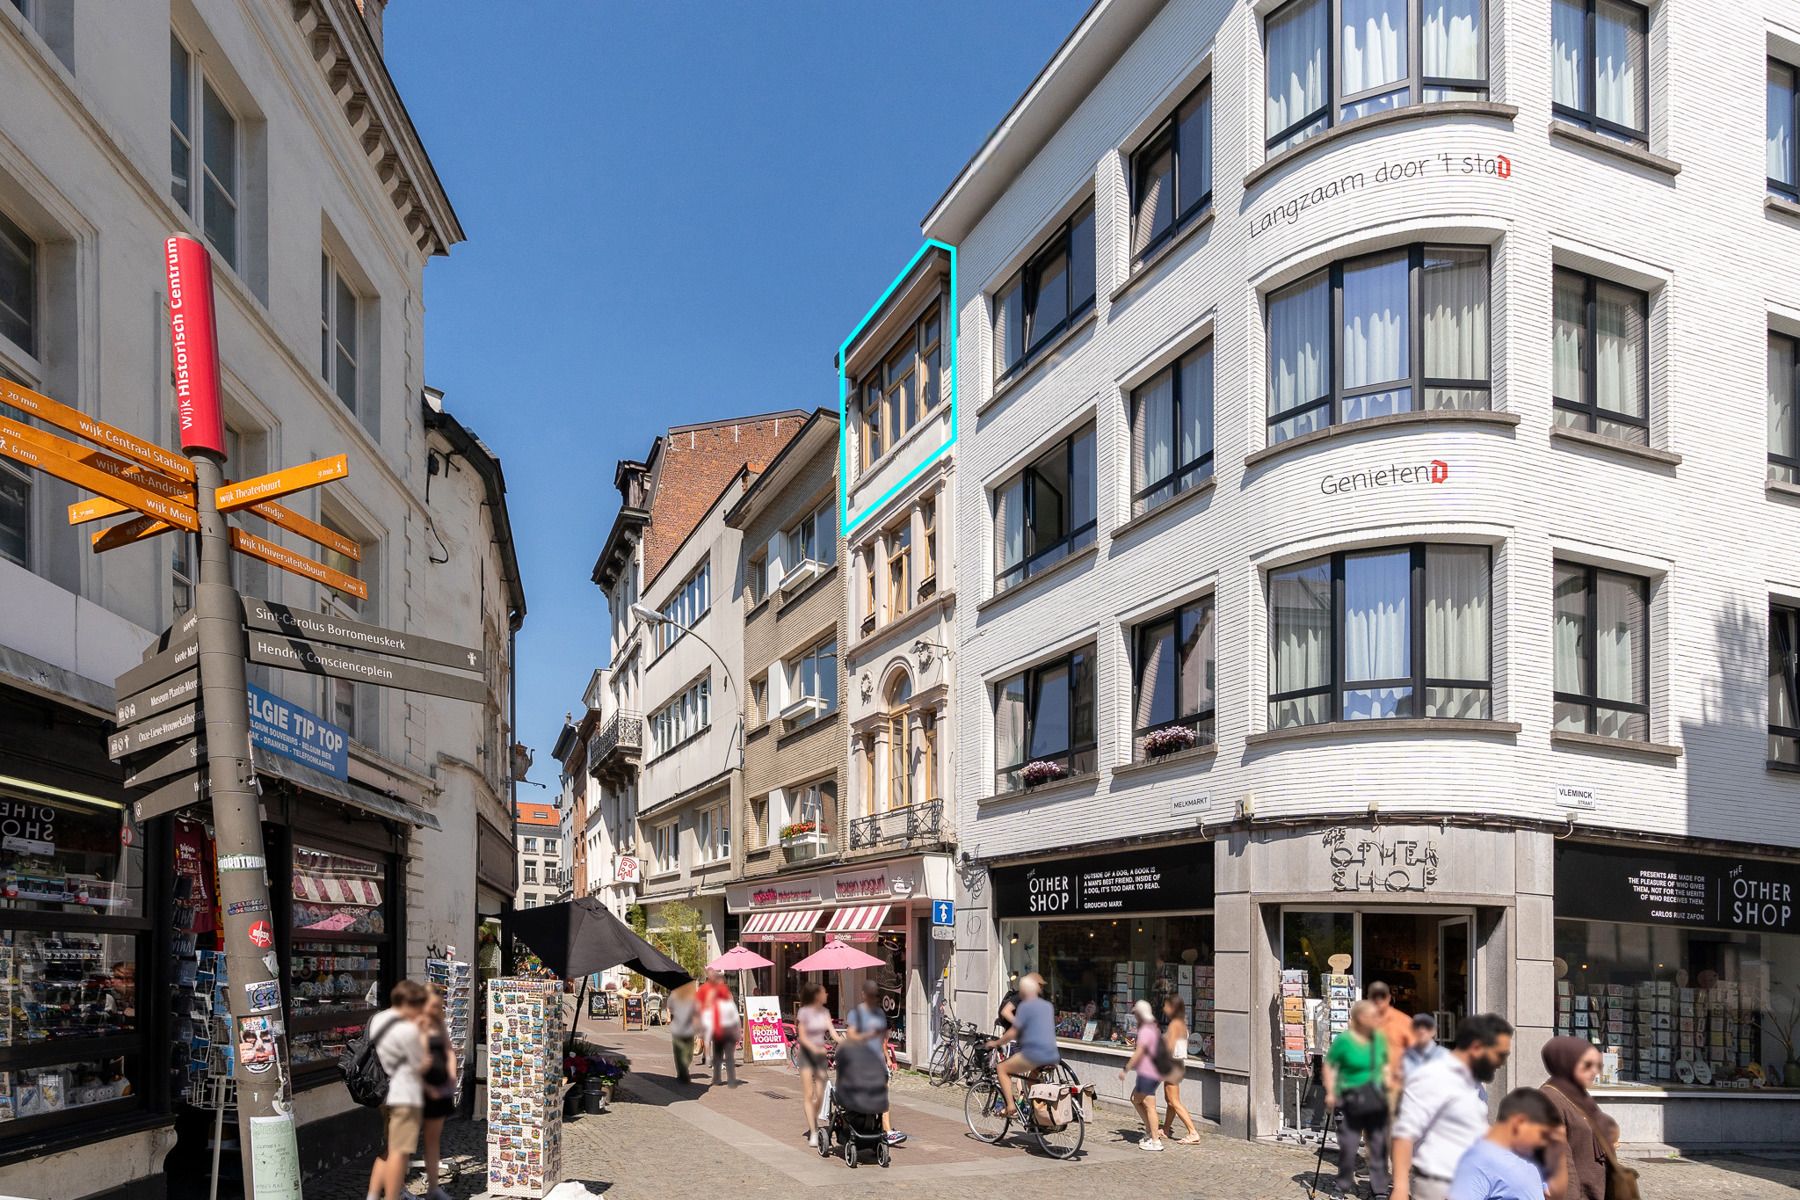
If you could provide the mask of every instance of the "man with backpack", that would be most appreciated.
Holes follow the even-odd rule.
[[[373,1163],[366,1200],[403,1200],[408,1166],[419,1141],[422,1126],[423,1094],[421,1072],[426,1060],[426,1046],[418,1022],[428,997],[424,986],[409,979],[398,982],[390,993],[390,1006],[371,1019],[366,1036],[367,1044],[386,1079],[385,1096],[380,1099],[385,1131],[385,1151]],[[353,1096],[361,1102],[368,1103],[352,1085]]]

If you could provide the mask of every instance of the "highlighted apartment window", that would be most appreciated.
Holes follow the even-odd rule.
[[[840,426],[838,493],[841,528],[851,534],[881,507],[951,449],[958,432],[957,303],[957,248],[935,239],[927,239],[839,347],[837,358]],[[938,251],[948,257],[948,301],[941,311],[934,307],[921,312],[910,326],[895,333],[881,357],[855,380],[847,372],[849,351],[928,257]],[[851,513],[849,499],[853,453],[858,476],[881,462],[915,425],[935,419],[939,405],[948,399],[949,432],[946,438],[872,502]],[[850,434],[854,425],[858,435],[853,445]],[[865,418],[853,423],[853,414]]]

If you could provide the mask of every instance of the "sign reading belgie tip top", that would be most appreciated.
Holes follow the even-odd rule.
[[[247,684],[248,706],[253,744],[341,780],[347,778],[347,735],[346,731],[287,701],[252,684]]]

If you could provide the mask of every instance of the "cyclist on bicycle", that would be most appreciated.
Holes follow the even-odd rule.
[[[1020,1109],[1014,1079],[1028,1077],[1040,1069],[1056,1065],[1060,1060],[1056,1037],[1055,1012],[1050,1002],[1042,997],[1044,980],[1033,971],[1019,981],[1020,999],[1013,1014],[1010,1027],[1000,1036],[986,1043],[991,1050],[1009,1042],[1014,1043],[1014,1053],[999,1065],[997,1074],[1010,1116],[1019,1117]]]

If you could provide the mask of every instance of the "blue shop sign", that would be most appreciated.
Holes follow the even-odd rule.
[[[323,772],[339,780],[347,779],[347,732],[304,709],[253,685],[247,685],[252,743],[290,760]]]

